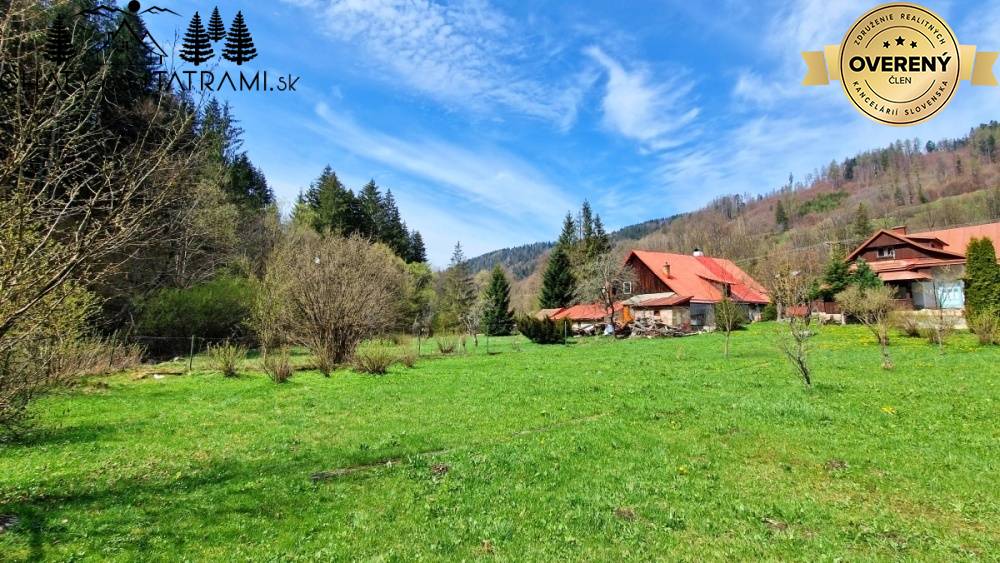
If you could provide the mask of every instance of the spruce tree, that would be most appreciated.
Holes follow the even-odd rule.
[[[415,230],[410,233],[409,255],[408,262],[415,263],[424,263],[427,261],[425,245],[424,244],[421,233]]]
[[[268,206],[274,203],[274,195],[262,171],[253,164],[246,153],[240,153],[229,168],[228,179],[225,187],[232,201],[245,209],[253,211],[261,211]]]
[[[357,198],[362,220],[360,227],[360,231],[366,236],[370,237],[375,240],[381,240],[384,224],[384,209],[382,196],[378,187],[372,179],[358,192]]]
[[[557,245],[551,254],[545,271],[543,275],[542,286],[539,302],[541,308],[550,309],[567,307],[573,304],[575,296],[576,282],[567,250],[561,245]]]
[[[182,48],[179,53],[181,59],[197,66],[210,60],[214,55],[214,51],[211,45],[211,41],[207,32],[202,23],[199,13],[195,12],[183,39]]]
[[[343,185],[331,167],[327,166],[302,197],[303,201],[312,211],[310,215],[313,228],[320,232],[330,231],[344,236],[348,236],[359,231],[360,222],[357,211],[358,207],[354,194]]]
[[[241,11],[237,14],[226,37],[225,46],[222,53],[224,58],[238,65],[241,65],[256,58],[257,54],[252,38]]]
[[[72,41],[71,33],[65,21],[65,16],[59,13],[53,21],[47,31],[46,38],[46,43],[44,52],[46,59],[55,64],[62,64],[67,62],[72,59],[74,52],[74,48]]]
[[[476,293],[474,281],[468,267],[460,241],[455,246],[449,267],[444,274],[444,292],[440,322],[445,328],[454,329],[462,323],[462,317],[468,313],[476,301]]]
[[[867,209],[864,203],[859,203],[853,222],[853,232],[856,237],[860,239],[866,239],[872,235],[873,229],[868,213]]]
[[[567,212],[563,225],[562,231],[558,240],[557,244],[568,250],[574,246],[578,240],[577,227],[571,213]]]
[[[588,258],[592,260],[606,253],[611,251],[611,245],[610,238],[605,231],[600,215],[596,215],[594,221],[593,234],[588,249]]]
[[[505,336],[510,335],[515,324],[512,311],[510,309],[510,285],[501,266],[497,263],[492,272],[489,284],[485,290],[483,296],[484,307],[482,323],[485,333],[490,336]]]
[[[777,202],[775,209],[775,218],[776,224],[780,227],[782,232],[789,230],[789,218],[783,203],[780,199]]]
[[[218,7],[215,7],[211,15],[208,27],[208,34],[211,41],[216,42],[220,41],[226,37],[226,32],[224,23],[219,12]]]
[[[580,228],[581,230],[581,239],[586,247],[589,243],[594,233],[593,214],[589,201],[585,200],[582,205],[581,212]]]
[[[394,197],[390,188],[381,201],[381,211],[380,215],[383,223],[380,234],[379,241],[387,245],[399,256],[406,259],[409,248],[409,236],[402,220]]]
[[[1000,315],[1000,266],[997,262],[996,252],[992,241],[988,238],[970,240],[966,254],[965,286],[965,305],[968,318],[990,310]]]
[[[857,286],[863,289],[870,289],[879,287],[883,285],[882,281],[878,276],[871,268],[866,261],[862,259],[858,259],[855,263],[855,268],[850,277],[850,284]]]

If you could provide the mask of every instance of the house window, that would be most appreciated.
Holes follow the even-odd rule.
[[[633,292],[633,287],[632,282],[622,282],[622,290],[624,294],[632,294]]]
[[[877,257],[880,259],[890,259],[895,258],[895,248],[878,248],[877,251]]]

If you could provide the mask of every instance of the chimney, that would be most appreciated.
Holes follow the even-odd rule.
[[[891,232],[898,235],[903,235],[903,236],[907,235],[907,227],[904,225],[900,226],[896,226],[891,229]]]
[[[663,271],[669,279],[670,276],[670,266],[669,262],[664,262],[663,269]]]
[[[700,257],[704,256],[703,252],[699,248],[695,248],[693,251],[692,255],[695,257]]]

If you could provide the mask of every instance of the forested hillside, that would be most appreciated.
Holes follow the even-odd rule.
[[[478,272],[492,269],[495,265],[499,264],[507,270],[514,279],[523,280],[532,274],[538,266],[539,259],[554,246],[555,242],[537,242],[525,245],[497,250],[469,259],[467,265],[471,271]],[[656,231],[676,217],[649,220],[628,226],[613,232],[609,235],[612,242],[630,240],[637,240]]]
[[[1000,123],[994,121],[975,128],[962,138],[922,142],[918,139],[900,140],[885,148],[864,152],[840,162],[833,161],[800,179],[790,176],[788,183],[762,195],[738,194],[719,197],[704,208],[665,220],[653,230],[642,233],[628,228],[621,230],[633,236],[614,238],[615,249],[620,253],[632,248],[687,253],[698,247],[710,255],[729,257],[751,272],[760,274],[767,254],[790,251],[804,260],[825,260],[833,248],[851,247],[877,228],[906,224],[912,231],[1000,220],[1000,159],[997,154],[997,139],[1000,135]],[[534,310],[546,256],[533,258],[534,270],[514,285],[514,304],[522,310]],[[523,271],[524,264],[504,263],[512,271]],[[558,225],[552,225],[553,236],[558,232]]]

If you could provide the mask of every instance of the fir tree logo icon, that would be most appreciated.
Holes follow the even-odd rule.
[[[230,27],[222,54],[223,58],[236,64],[241,65],[254,59],[257,55],[257,51],[254,45],[252,38],[241,11],[237,14]]]
[[[195,12],[187,31],[183,39],[182,48],[179,54],[181,59],[197,66],[210,60],[214,55],[214,51],[212,47],[210,37],[202,23],[199,13]]]
[[[226,37],[227,33],[221,16],[217,7],[215,7],[211,15],[208,27],[209,38],[214,42],[220,41]]]
[[[56,64],[62,64],[67,62],[72,58],[74,53],[72,44],[71,33],[66,23],[64,15],[60,14],[53,21],[49,27],[46,34],[46,42],[44,51],[44,55],[47,60]]]

